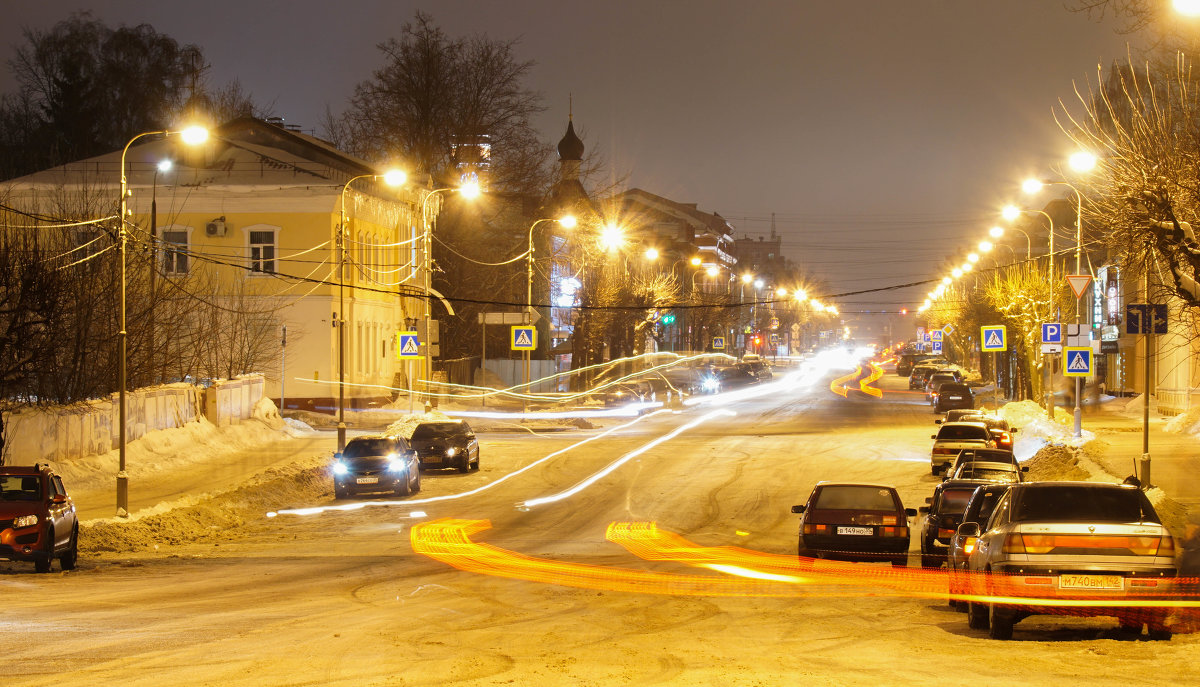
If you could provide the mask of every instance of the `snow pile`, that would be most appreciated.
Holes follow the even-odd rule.
[[[1200,434],[1200,407],[1193,407],[1183,413],[1172,418],[1165,423],[1164,431],[1171,433],[1195,435]]]
[[[261,421],[265,424],[273,429],[281,429],[283,426],[283,422],[277,408],[271,399],[264,397],[257,401],[251,411],[251,417]]]
[[[293,418],[283,418],[284,425],[283,429],[286,434],[295,437],[309,435],[319,433],[314,428],[304,422]]]
[[[389,425],[384,431],[385,435],[402,437],[410,440],[417,425],[428,422],[453,422],[453,418],[438,410],[433,410],[428,413],[417,413],[403,416]]]
[[[1125,403],[1122,410],[1118,411],[1121,415],[1128,417],[1142,417],[1144,414],[1145,394],[1141,394],[1131,398]],[[1157,398],[1152,397],[1150,401],[1150,412],[1152,416],[1158,416],[1158,403]],[[1115,408],[1120,404],[1120,400],[1115,400],[1108,405]]]
[[[197,464],[204,463],[215,454],[242,451],[280,438],[280,432],[259,421],[252,420],[221,428],[202,417],[179,428],[154,430],[126,446],[126,470],[131,480],[150,479],[156,474],[192,468]],[[104,454],[49,461],[56,472],[62,476],[69,489],[82,491],[107,488],[111,485],[119,463],[119,450],[115,449]]]
[[[105,519],[82,522],[80,530],[80,551],[85,554],[100,552],[130,552],[159,546],[212,541],[219,543],[245,537],[247,525],[263,524],[266,512],[328,499],[332,496],[332,482],[328,473],[328,459],[315,458],[307,461],[268,470],[252,479],[244,486],[221,494],[193,496],[136,513],[128,519]]]

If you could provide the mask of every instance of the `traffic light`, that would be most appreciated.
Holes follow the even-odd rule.
[[[673,325],[676,320],[676,315],[672,312],[667,312],[661,316],[660,321],[662,325],[666,326]]]
[[[907,315],[908,313],[907,309],[906,308],[902,308],[900,311],[900,314],[903,315]]]

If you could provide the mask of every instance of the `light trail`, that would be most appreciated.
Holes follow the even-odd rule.
[[[632,459],[659,445],[676,437],[690,429],[705,423],[717,417],[737,415],[732,410],[718,409],[712,411],[653,440],[632,451],[627,453],[604,468],[569,489],[549,496],[526,500],[521,505],[527,508],[533,507],[562,500],[578,494],[601,479],[607,476]]]
[[[849,381],[858,377],[862,374],[862,369],[860,365],[850,374],[837,378],[830,382],[830,390],[844,397],[847,397],[847,390],[845,384]]]
[[[266,513],[267,517],[274,517],[281,514],[294,515],[313,515],[331,511],[352,511],[375,507],[408,507],[414,505],[453,500],[473,496],[495,487],[544,463],[558,456],[619,431],[629,428],[640,422],[668,411],[661,410],[637,418],[630,422],[616,426],[545,456],[515,471],[502,476],[494,481],[475,489],[459,493],[420,499],[389,500],[383,501],[361,501],[352,503],[304,508],[283,509]]]
[[[884,373],[881,367],[874,362],[870,362],[869,365],[872,371],[870,375],[864,378],[859,381],[859,390],[865,394],[873,396],[877,398],[882,398],[883,392],[879,389],[870,385],[882,377]]]

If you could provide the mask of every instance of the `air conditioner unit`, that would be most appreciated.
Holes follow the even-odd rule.
[[[225,237],[227,229],[224,216],[207,223],[205,227],[206,236],[211,237]]]

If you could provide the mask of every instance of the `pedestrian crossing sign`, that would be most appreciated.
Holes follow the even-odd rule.
[[[1064,358],[1063,375],[1081,377],[1092,375],[1093,359],[1093,349],[1090,347],[1064,347]]]
[[[944,332],[940,329],[933,329],[929,331],[930,338],[931,343],[939,343],[943,342]]]
[[[511,350],[535,350],[537,346],[536,328],[528,325],[511,326]]]
[[[715,350],[724,350],[725,346],[725,337],[721,336],[713,337],[712,344],[712,348]]]
[[[998,352],[1007,350],[1006,329],[1005,325],[981,326],[981,352]]]
[[[419,344],[418,333],[414,331],[403,331],[397,333],[397,359],[403,360],[416,358],[420,358],[420,348]]]

